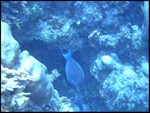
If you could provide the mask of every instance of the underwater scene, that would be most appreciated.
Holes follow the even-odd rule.
[[[60,112],[65,111],[76,112],[89,111],[106,112],[110,111],[114,112],[121,111],[140,111],[149,112],[149,26],[149,1],[1,1],[1,112]]]

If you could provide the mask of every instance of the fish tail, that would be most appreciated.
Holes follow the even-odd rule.
[[[72,58],[71,49],[69,49],[69,51],[65,54],[62,55],[66,58],[66,60],[70,60],[68,59]]]
[[[78,99],[76,101],[79,108],[81,112],[82,110],[83,112],[83,107],[82,104],[80,96],[79,98],[80,93],[79,95],[80,90],[78,90],[77,93],[76,97],[77,95],[76,99]]]
[[[80,110],[81,111],[83,111],[83,107],[81,102],[79,98],[77,102],[77,103]]]

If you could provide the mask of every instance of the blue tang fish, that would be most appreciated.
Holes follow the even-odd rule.
[[[85,77],[84,73],[80,65],[72,58],[71,49],[69,49],[68,53],[64,54],[63,55],[67,61],[66,64],[65,69],[66,73],[66,77],[69,83],[74,86],[77,92],[79,92],[81,83],[84,81],[84,77]]]

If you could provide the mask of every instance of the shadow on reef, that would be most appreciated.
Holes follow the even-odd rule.
[[[31,41],[25,41],[22,43],[20,43],[21,47],[21,50],[27,50],[36,58],[41,62],[46,65],[46,66],[48,69],[48,73],[52,70],[56,68],[59,70],[60,69],[64,67],[61,65],[65,65],[65,61],[60,50],[58,48],[51,46],[53,45],[48,45],[48,44],[43,42],[39,40],[33,40]]]

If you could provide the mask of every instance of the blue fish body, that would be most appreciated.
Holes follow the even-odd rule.
[[[67,61],[66,64],[65,69],[66,73],[66,77],[69,83],[73,85],[75,88],[78,93],[80,89],[79,89],[81,84],[84,80],[84,78],[85,76],[83,71],[81,67],[72,57],[71,50],[69,50],[68,53],[64,54],[63,55]]]
[[[85,76],[83,71],[81,67],[72,57],[71,50],[69,50],[68,53],[64,54],[63,55],[67,61],[66,64],[65,69],[66,73],[66,77],[69,83],[73,86],[74,86],[75,89],[77,93],[76,98],[77,103],[79,107],[80,111],[83,111],[83,108],[80,97],[79,98],[80,92],[80,86],[82,82],[83,84],[84,78]]]

